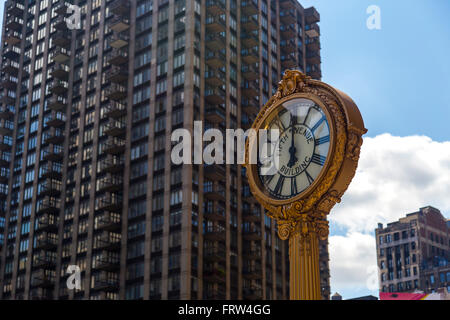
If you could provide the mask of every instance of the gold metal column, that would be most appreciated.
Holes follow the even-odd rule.
[[[290,300],[321,300],[320,276],[319,253],[319,239],[326,239],[328,235],[328,224],[326,220],[321,219],[315,215],[302,214],[300,220],[294,223],[295,227],[293,227],[289,233],[289,247],[290,269]],[[281,230],[285,229],[282,226]]]

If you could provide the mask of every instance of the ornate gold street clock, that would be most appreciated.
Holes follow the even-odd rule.
[[[327,216],[334,205],[339,202],[354,176],[356,170],[362,143],[362,135],[366,133],[361,115],[355,103],[345,94],[322,82],[310,78],[299,71],[287,70],[275,94],[262,109],[253,124],[252,129],[268,133],[253,139],[247,139],[246,150],[246,168],[251,191],[256,199],[264,206],[269,216],[277,221],[279,237],[284,240],[289,239],[290,271],[290,299],[315,300],[320,299],[319,251],[318,245],[319,239],[326,240],[329,232]]]

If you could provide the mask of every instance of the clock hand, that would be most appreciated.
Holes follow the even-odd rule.
[[[289,148],[290,158],[288,165],[289,167],[293,167],[296,162],[297,162],[296,153],[295,141],[294,126],[294,116],[291,116],[291,147]]]

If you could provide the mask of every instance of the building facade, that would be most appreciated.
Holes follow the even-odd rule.
[[[321,76],[319,13],[313,8],[304,9],[297,1],[237,0],[102,0],[83,1],[40,0],[9,1],[5,3],[2,31],[0,101],[0,246],[0,299],[287,299],[289,295],[289,269],[287,243],[278,239],[276,226],[251,196],[243,167],[236,165],[176,165],[171,162],[171,132],[184,127],[192,133],[194,121],[203,121],[203,129],[249,128],[259,109],[275,91],[285,69],[296,68],[319,80]],[[321,275],[323,297],[329,299],[328,245],[321,242]],[[75,265],[81,270],[81,290],[67,290],[68,267]]]
[[[375,231],[377,242],[377,259],[379,270],[379,278],[380,292],[413,292],[417,290],[427,293],[436,292],[438,288],[445,288],[450,291],[450,229],[447,221],[438,209],[431,207],[425,207],[414,213],[410,213],[396,222],[390,223],[385,227],[380,223]]]

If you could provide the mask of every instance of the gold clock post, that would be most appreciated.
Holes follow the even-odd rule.
[[[289,240],[290,276],[290,300],[321,300],[319,253],[319,241],[328,239],[329,229],[327,217],[334,205],[339,202],[354,176],[357,168],[362,142],[362,136],[366,131],[361,114],[352,99],[342,92],[320,81],[314,80],[297,70],[287,70],[279,84],[278,90],[261,110],[253,123],[252,130],[259,130],[267,128],[267,120],[273,118],[280,106],[289,105],[295,105],[299,101],[311,101],[323,114],[329,124],[329,135],[325,140],[329,145],[329,151],[325,160],[321,161],[322,169],[309,186],[299,193],[287,199],[273,198],[266,188],[258,174],[258,165],[249,161],[258,151],[258,139],[247,139],[246,146],[246,171],[251,192],[256,199],[267,211],[267,215],[276,220],[278,227],[278,235],[283,240]],[[315,147],[320,146],[325,138],[315,139]]]

